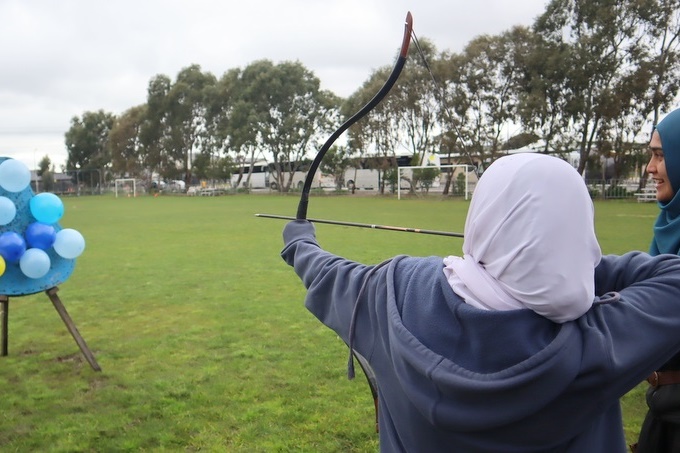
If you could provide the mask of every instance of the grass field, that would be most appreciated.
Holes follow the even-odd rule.
[[[134,451],[365,452],[378,450],[372,400],[364,379],[346,380],[347,347],[303,308],[304,287],[279,256],[284,221],[255,218],[255,212],[295,215],[297,197],[251,196],[214,197],[64,198],[66,213],[59,224],[79,230],[88,242],[71,278],[60,287],[59,295],[104,371],[91,370],[45,294],[9,299],[9,356],[0,358],[0,382],[3,394],[0,415],[0,447],[3,452],[53,451],[84,452]],[[404,200],[376,197],[346,197],[312,197],[308,216],[462,232],[468,203],[463,201]],[[371,264],[401,253],[421,256],[459,254],[462,239],[317,225],[317,236],[326,250]],[[657,208],[655,203],[643,204],[628,201],[596,203],[597,231],[604,253],[622,253],[632,249],[647,249]],[[624,398],[626,428],[632,442],[644,413],[644,389],[642,385]]]

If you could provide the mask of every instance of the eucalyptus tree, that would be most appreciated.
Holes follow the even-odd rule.
[[[234,81],[235,89],[234,96],[231,102],[228,126],[224,129],[228,132],[224,138],[229,141],[234,152],[235,161],[238,165],[239,171],[236,183],[237,187],[242,181],[245,164],[249,164],[249,168],[244,185],[249,186],[254,164],[258,157],[265,157],[263,153],[264,144],[260,128],[265,122],[269,106],[267,102],[267,95],[260,90],[265,89],[262,82],[274,68],[274,64],[269,60],[260,60],[250,64],[237,74]]]
[[[250,184],[250,179],[253,172],[254,164],[258,157],[264,157],[263,153],[262,144],[256,125],[257,121],[255,120],[256,112],[250,103],[237,97],[232,106],[231,114],[229,118],[228,131],[227,136],[230,144],[229,148],[232,158],[238,169],[238,176],[235,185],[237,188],[241,183],[243,178],[246,165],[248,166],[248,171],[245,175],[246,179],[243,183],[247,188]]]
[[[398,82],[393,89],[386,104],[398,121],[399,128],[403,129],[404,147],[410,151],[415,160],[415,165],[423,165],[426,154],[436,152],[434,136],[438,129],[437,115],[439,107],[438,103],[437,88],[433,82],[428,62],[434,60],[437,53],[436,48],[432,42],[422,38],[419,42],[419,48],[422,53],[420,58],[414,56],[406,62],[406,66]]]
[[[137,178],[150,179],[150,174],[147,170],[146,150],[141,141],[141,131],[147,115],[147,106],[144,104],[130,108],[117,117],[112,128],[109,133],[108,146],[111,154],[112,164],[112,171],[117,175],[121,177],[133,177]]]
[[[192,65],[181,70],[177,75],[174,84],[166,75],[159,75],[152,78],[147,93],[147,117],[141,131],[142,142],[146,149],[149,164],[165,179],[182,179],[189,185],[192,179],[191,170],[194,154],[200,152],[203,141],[207,141],[206,128],[207,106],[207,98],[216,82],[215,76],[208,72],[202,72],[199,65]]]
[[[624,105],[625,111],[617,121],[616,125],[621,133],[617,137],[627,133],[637,138],[640,131],[641,139],[635,142],[631,139],[616,141],[616,171],[623,172],[624,163],[636,169],[636,173],[640,178],[640,188],[644,187],[646,180],[646,148],[651,132],[658,122],[661,113],[670,109],[677,99],[677,95],[680,88],[680,0],[647,0],[635,3],[632,6],[642,19],[639,44],[639,61],[637,69],[627,80],[627,85],[620,90],[623,98],[627,98],[631,92],[635,94],[628,105]]]
[[[630,174],[634,170],[639,177],[644,171],[647,158],[645,151],[651,132],[649,125],[650,116],[654,125],[660,109],[668,107],[675,98],[678,90],[677,76],[677,56],[674,51],[677,47],[679,28],[677,2],[653,1],[632,1],[626,5],[626,23],[630,25],[630,34],[625,37],[626,42],[625,49],[626,61],[617,73],[613,86],[609,91],[609,96],[603,96],[597,108],[604,116],[598,131],[597,146],[603,162],[614,162],[601,170],[603,175],[612,178],[614,182]],[[675,11],[669,11],[670,2],[675,4]],[[675,26],[671,25],[675,17]]]
[[[95,112],[89,111],[83,113],[82,117],[72,117],[70,129],[65,133],[65,143],[68,154],[66,164],[66,170],[76,172],[76,178],[79,178],[81,173],[87,172],[92,173],[84,182],[88,184],[102,184],[106,169],[110,165],[111,159],[108,147],[109,133],[114,124],[115,115],[101,110]],[[98,175],[96,180],[94,174]]]
[[[146,114],[140,129],[140,142],[145,151],[146,157],[145,162],[150,173],[159,175],[163,178],[176,179],[176,168],[166,152],[166,143],[169,139],[169,131],[167,111],[168,97],[172,84],[171,79],[166,75],[160,74],[155,76],[150,80],[147,90]]]
[[[212,86],[207,88],[206,99],[205,130],[201,142],[201,149],[202,159],[207,161],[215,179],[223,179],[215,174],[225,175],[225,164],[228,168],[230,174],[234,161],[238,163],[241,169],[249,150],[246,141],[240,139],[240,133],[244,132],[246,128],[236,124],[240,118],[236,118],[236,107],[240,102],[238,98],[239,94],[239,80],[241,73],[240,68],[235,68],[228,71]],[[250,161],[255,160],[252,155]]]
[[[639,53],[639,37],[637,33],[641,25],[641,19],[632,6],[638,0],[552,0],[534,25],[534,31],[553,48],[562,49],[569,63],[565,68],[564,95],[565,102],[561,116],[561,133],[563,140],[573,142],[580,155],[578,171],[583,173],[591,154],[598,143],[602,143],[607,130],[621,113],[612,100],[616,91],[620,92],[626,76],[635,70]]]
[[[38,164],[37,176],[41,176],[41,187],[37,187],[37,190],[41,190],[45,192],[50,192],[54,190],[55,183],[54,178],[54,174],[52,163],[48,155],[45,155]]]
[[[649,86],[652,108],[652,127],[657,124],[662,111],[668,109],[676,99],[680,85],[680,0],[647,0],[635,5],[643,21],[643,67],[648,71],[650,78]]]
[[[390,114],[397,119],[396,126],[404,132],[400,136],[405,140],[399,145],[410,152],[413,165],[418,166],[426,165],[426,155],[438,153],[436,140],[437,132],[441,129],[438,120],[439,101],[437,87],[433,82],[428,62],[433,60],[438,51],[431,41],[423,39],[418,42],[420,57],[407,60],[406,67],[386,102]],[[434,172],[414,170],[411,177],[401,177],[410,183],[410,191],[414,192],[420,180]]]
[[[264,158],[263,149],[264,145],[258,126],[266,121],[259,119],[265,116],[268,108],[265,97],[258,90],[262,88],[257,82],[273,69],[273,62],[266,60],[262,60],[252,63],[242,70],[229,73],[222,78],[218,85],[233,94],[229,96],[230,104],[221,127],[220,139],[227,143],[233,161],[239,170],[236,182],[237,188],[245,175],[246,180],[242,183],[248,188],[256,159],[260,157]],[[247,174],[243,174],[246,164],[249,168]]]
[[[196,155],[193,162],[192,171],[193,176],[200,180],[223,181],[229,180],[233,170],[233,166],[231,158],[228,156],[217,156],[210,153],[202,151]]]
[[[192,65],[179,72],[173,85],[167,94],[166,114],[169,132],[166,150],[170,161],[174,163],[176,168],[182,170],[180,174],[185,181],[188,187],[191,183],[192,178],[191,171],[194,154],[201,149],[201,137],[205,138],[207,105],[207,96],[211,93],[210,88],[216,84],[216,77],[208,72],[202,72],[199,65]]]
[[[329,149],[320,165],[320,168],[322,172],[332,175],[335,185],[336,190],[341,190],[345,182],[345,171],[352,166],[352,160],[349,149],[345,146],[340,146],[334,145]]]
[[[402,141],[403,131],[400,127],[400,118],[395,113],[395,103],[391,93],[367,115],[348,129],[348,147],[355,158],[356,166],[361,166],[362,161],[369,163],[369,168],[378,171],[380,193],[384,193],[386,180],[396,178],[396,150]],[[341,108],[344,117],[348,118],[371,100],[380,89],[392,70],[386,66],[375,70],[359,89],[346,99]],[[393,90],[398,89],[398,81]]]
[[[479,159],[482,153],[480,141],[475,139],[476,128],[468,121],[469,113],[472,109],[472,103],[473,97],[469,95],[465,74],[466,60],[464,54],[445,51],[433,65],[433,70],[441,87],[440,106],[440,114],[443,130],[440,139],[441,147],[447,150],[450,158],[452,154],[464,155],[471,165],[474,161],[473,154]]]
[[[647,157],[646,148],[650,137],[644,131],[649,125],[648,120],[654,109],[653,96],[649,95],[652,77],[645,64],[635,66],[631,71],[623,75],[611,91],[611,95],[599,106],[599,110],[606,113],[607,118],[603,121],[598,133],[597,145],[603,166],[605,162],[613,162],[607,174],[605,165],[601,170],[606,179],[613,179],[614,183],[632,173],[640,177],[646,167]]]
[[[477,147],[483,154],[482,161],[490,163],[497,159],[502,150],[503,134],[517,123],[518,86],[522,68],[517,64],[518,56],[524,53],[530,34],[526,27],[516,27],[500,35],[491,36],[485,35],[476,38],[468,44],[464,50],[463,71],[463,80],[471,100],[468,116],[476,132],[472,137],[478,143]]]
[[[519,85],[518,102],[518,114],[520,123],[526,132],[534,135],[540,147],[539,152],[550,153],[568,152],[574,145],[569,141],[564,142],[562,132],[565,122],[568,94],[567,73],[571,63],[570,56],[570,48],[566,43],[543,40],[538,34],[532,34],[529,51],[522,56],[518,63],[523,72]]]
[[[467,95],[467,91],[462,82],[463,55],[446,51],[430,63],[433,74],[434,82],[439,92],[438,113],[441,130],[436,140],[441,154],[445,154],[449,163],[457,162],[478,167],[481,154],[480,144],[472,139],[474,132],[468,125],[467,117],[470,106],[470,100]],[[449,194],[453,183],[453,172],[448,172],[443,192],[443,196]]]
[[[331,93],[320,89],[320,80],[299,62],[284,62],[276,65],[265,60],[254,63],[243,71],[243,91],[239,99],[244,102],[238,106],[242,117],[248,119],[240,124],[247,130],[239,139],[253,144],[253,137],[272,158],[272,175],[275,183],[282,192],[289,192],[295,171],[300,170],[299,166],[309,152],[314,150],[322,139],[338,124],[337,118],[338,98]]]
[[[469,43],[460,54],[444,53],[437,67],[441,75],[445,97],[441,114],[445,123],[445,133],[442,137],[444,147],[450,150],[455,148],[463,151],[470,163],[477,161],[488,165],[501,155],[504,134],[519,122],[518,106],[520,95],[520,85],[523,75],[522,67],[518,63],[525,55],[531,44],[531,32],[524,27],[516,27],[500,35],[486,35],[478,36]]]

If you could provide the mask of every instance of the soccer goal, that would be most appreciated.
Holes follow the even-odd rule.
[[[136,183],[135,179],[115,179],[115,195],[116,199],[119,195],[126,197],[136,197]]]
[[[433,171],[432,174],[424,178],[430,186],[426,188],[435,192],[442,187],[449,173],[453,173],[452,178],[452,185],[454,186],[463,180],[457,178],[464,174],[464,184],[461,188],[464,194],[465,200],[469,200],[471,183],[469,179],[469,174],[475,167],[465,164],[454,164],[452,165],[436,165],[414,166],[408,166],[398,167],[398,177],[399,181],[397,188],[398,199],[401,199],[402,185],[405,190],[410,190],[413,183],[413,170],[427,169]],[[457,173],[456,169],[460,169]]]

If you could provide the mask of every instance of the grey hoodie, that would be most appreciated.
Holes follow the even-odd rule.
[[[488,311],[471,307],[453,292],[443,273],[442,257],[396,257],[381,267],[363,265],[326,252],[317,243],[312,223],[294,220],[285,227],[282,258],[295,269],[308,291],[304,304],[320,320],[369,361],[378,381],[380,442],[381,452],[626,452],[619,399],[680,349],[680,258],[669,254],[656,257],[636,252],[620,256],[605,256],[595,271],[597,302],[586,314],[574,321],[557,324],[528,310]]]

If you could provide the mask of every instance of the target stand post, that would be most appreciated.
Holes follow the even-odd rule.
[[[57,294],[58,288],[55,286],[45,291],[48,297],[80,349],[83,355],[94,371],[101,371],[101,368],[97,362],[94,355],[87,345]],[[0,295],[0,305],[2,308],[2,313],[1,322],[2,326],[1,355],[8,356],[8,320],[9,298],[5,295]]]
[[[8,355],[8,318],[9,298],[5,295],[0,295],[0,304],[2,308],[1,322],[2,328],[1,350],[0,353],[3,357]]]

